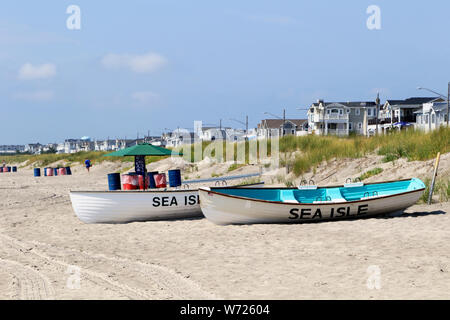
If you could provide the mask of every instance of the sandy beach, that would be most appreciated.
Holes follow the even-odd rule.
[[[288,225],[217,226],[204,219],[128,223],[115,225],[88,225],[78,220],[72,209],[68,190],[107,190],[107,174],[127,165],[105,162],[92,168],[90,173],[80,166],[72,167],[73,176],[42,177],[34,178],[31,167],[19,168],[19,173],[0,173],[0,299],[450,299],[450,203],[418,204],[406,210],[402,216],[349,221]],[[376,157],[330,163],[304,177],[314,179],[320,185],[342,182],[347,177],[380,165]],[[383,174],[367,181],[376,181],[428,175],[433,161],[419,163],[399,160],[394,164],[386,162]],[[265,174],[264,179],[267,184],[278,185],[274,178],[283,169]],[[217,167],[205,166],[205,172],[190,175],[191,179],[221,170]],[[443,156],[441,168],[448,171],[450,158],[449,154]],[[163,161],[151,165],[149,169],[171,167]],[[257,167],[240,168],[235,173],[259,171]],[[376,269],[377,286],[369,285],[374,275]]]

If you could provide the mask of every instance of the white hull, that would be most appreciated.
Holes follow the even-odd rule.
[[[144,191],[70,191],[70,197],[74,212],[80,220],[86,223],[123,223],[135,221],[163,220],[168,219],[176,219],[196,217],[203,217],[199,204],[198,188],[189,190]],[[257,183],[252,185],[244,185],[241,187],[260,187],[264,183]]]
[[[208,188],[200,188],[199,192],[200,204],[203,213],[208,220],[218,225],[237,224],[276,223],[295,223],[310,222],[324,220],[339,220],[349,218],[357,218],[372,217],[377,215],[400,211],[412,205],[418,201],[424,190],[411,191],[389,196],[374,197],[369,199],[349,202],[341,202],[318,204],[312,204],[288,203],[250,199],[222,194],[212,191]]]
[[[157,192],[149,191],[135,192],[131,191],[121,192],[70,192],[70,196],[73,208],[78,218],[85,223],[124,223],[134,221],[139,221],[169,219],[196,217],[202,216],[201,210],[198,201],[198,190],[191,190],[189,191],[163,191]]]

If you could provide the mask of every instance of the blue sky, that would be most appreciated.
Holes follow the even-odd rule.
[[[280,115],[285,107],[288,117],[304,118],[306,113],[295,108],[305,108],[319,98],[331,101],[373,100],[379,90],[382,100],[428,95],[425,91],[418,91],[416,86],[424,86],[445,93],[450,76],[450,44],[448,40],[450,3],[446,1],[385,1],[373,0],[321,1],[136,1],[29,1],[16,0],[1,3],[0,8],[0,102],[1,109],[0,144],[48,143],[87,135],[93,138],[136,137],[137,133],[157,135],[165,128],[192,128],[194,119],[205,123],[232,126],[242,126],[228,119],[233,118],[243,121],[247,114],[252,128],[265,116],[265,111]],[[81,30],[70,30],[66,28],[67,7],[73,4],[81,8]],[[368,17],[366,10],[370,4],[381,8],[381,30],[369,30],[365,24]]]

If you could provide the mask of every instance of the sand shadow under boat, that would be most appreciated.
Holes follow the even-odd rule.
[[[316,224],[332,222],[338,222],[362,220],[375,219],[384,219],[407,218],[418,218],[427,216],[432,215],[442,215],[448,213],[442,210],[426,211],[408,213],[404,213],[407,209],[399,211],[385,214],[377,216],[361,217],[357,218],[335,219],[327,219],[316,221],[303,221],[300,223],[259,223],[257,224],[288,225],[311,224]],[[166,222],[189,221],[193,221],[207,219],[203,216],[199,216],[197,217],[173,218],[167,218],[161,217],[160,219],[144,220],[131,221],[118,223],[96,223],[99,224],[126,224],[137,223]],[[239,226],[240,224],[229,224]],[[243,225],[251,225],[249,224],[242,224]]]
[[[405,213],[406,209],[401,211],[400,211],[383,215],[382,216],[374,217],[375,218],[381,219],[402,218],[407,218],[412,217],[414,218],[427,216],[432,215],[440,215],[448,213],[442,210],[426,211],[407,213]]]

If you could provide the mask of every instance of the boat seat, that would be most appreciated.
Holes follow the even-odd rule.
[[[338,199],[326,200],[325,201],[321,200],[313,201],[314,204],[329,203],[341,203],[346,202],[348,201],[342,198]]]
[[[325,203],[329,203],[332,201],[320,201],[316,200],[318,201],[313,201],[313,204],[320,204]]]
[[[330,197],[331,199],[332,200],[327,202],[339,203],[346,202],[348,201],[342,196],[342,195],[339,188],[331,188],[326,190],[326,196]]]
[[[383,196],[377,195],[372,195],[374,196],[369,196],[361,197],[360,200],[365,200],[379,198]]]
[[[364,186],[364,183],[362,182],[356,182],[352,183],[346,183],[345,182],[344,187],[348,188],[353,187],[360,187]]]
[[[280,201],[288,203],[301,203],[295,198],[293,190],[280,190]]]
[[[301,185],[297,187],[299,188],[297,189],[302,190],[316,190],[318,187],[315,185]]]
[[[360,200],[364,200],[376,198],[382,197],[384,195],[379,195],[377,191],[373,191],[371,195],[369,192],[365,192],[364,196],[360,198]]]

